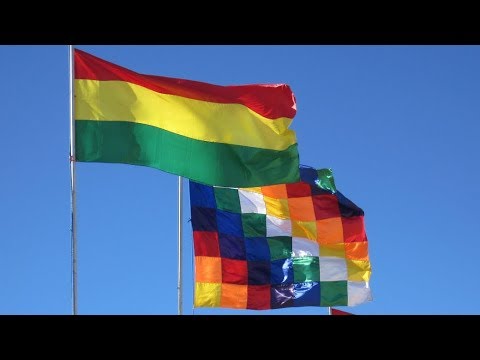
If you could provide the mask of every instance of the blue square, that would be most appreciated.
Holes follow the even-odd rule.
[[[308,183],[315,186],[315,182],[318,178],[318,174],[317,170],[311,167],[307,167],[302,165],[300,165],[299,169],[300,177],[301,181]]]
[[[248,261],[262,261],[260,260],[270,261],[270,249],[266,238],[259,237],[261,238],[245,238],[246,257]]]
[[[317,282],[305,282],[303,283],[298,283],[294,284],[294,306],[298,307],[307,306],[320,306],[320,284]]]
[[[311,191],[311,195],[327,194],[331,194],[332,192],[328,190],[326,190],[320,187],[317,182],[319,181],[318,171],[316,169],[309,167],[304,166],[300,166],[300,175],[301,181],[309,184],[310,186]]]
[[[294,284],[288,285],[275,285],[271,287],[271,307],[272,309],[288,307],[292,307],[294,304]]]
[[[239,237],[243,237],[243,230],[241,214],[233,213],[220,210],[216,209],[217,228],[219,233],[227,234],[232,235]]]
[[[216,208],[216,203],[214,194],[214,190],[212,186],[205,185],[191,181],[189,181],[190,201],[191,206],[200,207],[212,208]]]
[[[271,284],[291,284],[294,282],[293,263],[291,258],[286,258],[288,259],[283,259],[275,260],[271,262]]]
[[[231,259],[246,260],[245,248],[244,237],[238,237],[231,235],[219,233],[219,245],[221,257]]]
[[[247,261],[248,271],[248,285],[265,285],[270,284],[271,275],[270,272],[270,261]]]
[[[200,207],[191,207],[191,220],[192,226],[194,231],[217,231],[216,213],[215,209],[204,208]]]

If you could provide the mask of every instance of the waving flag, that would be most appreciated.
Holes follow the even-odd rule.
[[[331,171],[327,169],[317,171],[311,168],[301,168],[302,181],[296,183],[250,188],[211,187],[190,181],[191,220],[193,229],[195,260],[195,288],[194,303],[196,307],[219,307],[258,310],[297,306],[352,306],[371,300],[369,281],[371,270],[368,253],[368,244],[364,224],[364,212],[336,189]]]
[[[188,80],[141,74],[106,61],[77,49],[74,56],[75,68],[75,129],[76,161],[119,163],[148,166],[204,183],[213,185],[245,187],[294,182],[299,180],[297,141],[295,133],[288,129],[296,112],[295,98],[289,86],[285,84],[222,86]]]

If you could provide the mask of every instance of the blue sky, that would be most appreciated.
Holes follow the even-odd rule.
[[[141,73],[177,77],[223,85],[255,83],[288,83],[296,95],[297,113],[291,127],[297,134],[301,163],[319,168],[332,167],[338,189],[364,210],[372,269],[371,287],[374,299],[370,303],[342,309],[357,314],[480,314],[480,286],[477,263],[480,250],[478,223],[480,197],[477,142],[480,134],[480,46],[161,46],[77,46],[94,55]],[[68,47],[59,46],[0,46],[0,97],[2,101],[2,129],[0,133],[0,314],[71,314],[69,131]],[[177,176],[149,168],[117,164],[77,163],[77,197],[79,314],[177,314]],[[259,311],[216,309],[192,309],[192,234],[189,220],[188,181],[184,179],[184,314],[327,314],[327,308],[314,307]]]

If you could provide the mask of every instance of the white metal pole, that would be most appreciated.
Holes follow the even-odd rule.
[[[183,215],[182,217],[183,197],[183,183],[182,181],[183,179],[180,175],[178,178],[178,281],[177,285],[178,297],[178,315],[183,315],[182,306],[182,223]]]
[[[71,190],[71,250],[72,272],[72,307],[73,315],[78,315],[77,288],[77,250],[76,227],[76,201],[75,178],[75,137],[74,102],[74,90],[73,86],[74,76],[74,49],[73,45],[69,45],[69,61],[70,79],[69,83],[70,101],[70,168]]]
[[[328,315],[332,315],[331,307],[328,307]]]

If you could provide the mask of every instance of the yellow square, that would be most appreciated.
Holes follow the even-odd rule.
[[[266,196],[277,199],[286,199],[288,198],[286,186],[285,184],[279,184],[281,185],[276,185],[266,186],[262,187],[262,193]]]
[[[290,216],[288,204],[288,200],[286,199],[278,199],[265,196],[264,195],[264,199],[266,207],[266,211],[267,215],[271,215],[277,217],[277,218],[286,219],[290,218]]]
[[[340,216],[335,218],[331,218],[319,220],[316,221],[317,229],[317,241],[320,245],[327,244],[334,244],[343,243],[343,231],[342,222]]]
[[[197,282],[214,283],[222,283],[222,275],[221,258],[217,257],[199,256],[195,256],[195,278]]]
[[[292,237],[297,237],[309,239],[314,241],[317,239],[317,235],[316,222],[312,221],[313,222],[309,222],[297,221],[291,220],[292,228]]]
[[[311,197],[299,197],[297,198],[288,198],[288,202],[290,214],[290,218],[293,220],[304,221],[315,221],[316,219],[312,199]]]
[[[243,190],[251,192],[258,193],[262,194],[262,188],[260,187],[252,187],[250,188],[239,188],[239,190]]]
[[[344,258],[346,257],[346,253],[344,243],[338,243],[336,244],[319,244],[319,253],[321,257],[331,257]]]
[[[353,260],[347,259],[347,263],[348,279],[350,281],[369,281],[371,274],[371,265],[369,261]]]
[[[222,284],[218,283],[204,283],[196,282],[195,286],[194,307],[220,307],[221,299],[221,288]]]
[[[247,293],[248,285],[229,284],[225,283],[222,284],[221,301],[221,307],[231,308],[246,309],[247,305]]]
[[[346,257],[347,258],[349,259],[369,261],[368,250],[368,242],[348,242],[350,243],[345,243],[345,247]]]

